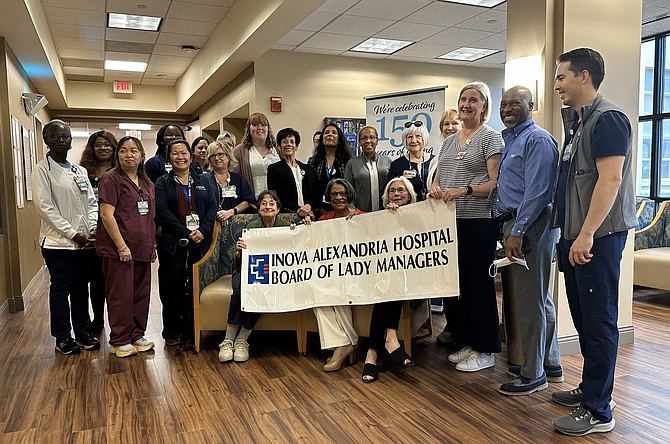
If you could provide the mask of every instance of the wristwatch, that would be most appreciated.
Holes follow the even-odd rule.
[[[466,188],[466,195],[471,195],[473,192],[473,190],[472,186],[468,185],[464,188]]]

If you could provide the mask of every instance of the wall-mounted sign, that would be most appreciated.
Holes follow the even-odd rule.
[[[270,108],[271,112],[279,113],[282,112],[282,97],[277,96],[274,96],[270,97]]]
[[[113,84],[113,92],[116,93],[125,93],[129,94],[132,93],[132,83],[128,81],[114,81]]]

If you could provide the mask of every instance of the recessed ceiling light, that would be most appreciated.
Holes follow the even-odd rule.
[[[143,72],[146,70],[147,64],[146,62],[137,62],[123,61],[109,60],[105,60],[105,64],[104,68],[107,70],[125,71],[136,72]]]
[[[408,41],[384,39],[374,38],[370,38],[350,50],[352,51],[385,54],[391,54],[401,49],[410,45],[415,42]]]
[[[122,130],[131,130],[146,131],[150,131],[151,129],[151,125],[149,124],[133,123],[119,123],[118,128]]]
[[[158,17],[136,15],[132,15],[117,13],[108,13],[108,22],[107,26],[111,28],[132,29],[137,30],[158,31],[162,18]]]
[[[191,53],[201,49],[192,45],[183,45],[182,47],[181,45],[181,50],[187,53]]]
[[[496,6],[504,2],[506,0],[439,0],[443,2],[455,3],[471,5],[491,8]]]
[[[436,58],[441,59],[449,60],[468,61],[474,61],[493,54],[499,52],[498,50],[494,50],[474,48],[463,47],[442,55]]]

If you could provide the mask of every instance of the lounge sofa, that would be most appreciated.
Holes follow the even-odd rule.
[[[243,214],[232,217],[226,226],[215,225],[212,244],[205,255],[193,268],[193,282],[195,350],[200,351],[202,331],[222,331],[226,329],[229,304],[232,291],[231,281],[235,257],[235,241],[247,224],[258,217],[258,215]],[[262,314],[254,330],[296,331],[297,347],[300,353],[306,353],[308,332],[318,332],[316,320],[312,309],[293,312]],[[429,303],[423,304],[414,314],[410,315],[409,301],[405,301],[403,308],[403,313],[399,335],[404,340],[407,353],[411,353],[411,337],[420,326],[424,325],[432,332]],[[372,306],[354,306],[353,311],[354,325],[360,336],[367,336]],[[290,222],[296,219],[295,214],[280,213],[278,217]],[[414,328],[406,329],[402,326],[415,324]]]

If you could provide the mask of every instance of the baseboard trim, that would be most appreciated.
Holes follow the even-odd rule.
[[[558,338],[560,354],[564,356],[579,354],[581,353],[579,344],[578,335],[574,334],[575,335],[566,335]],[[619,327],[619,345],[626,345],[634,343],[634,327],[631,325],[627,326]]]

